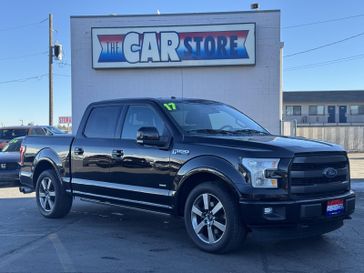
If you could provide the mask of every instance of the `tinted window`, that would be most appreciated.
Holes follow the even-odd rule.
[[[13,139],[13,138],[27,135],[28,130],[26,129],[0,129],[0,139]]]
[[[134,105],[136,106],[130,106],[127,113],[122,132],[122,139],[136,139],[138,129],[142,127],[156,127],[160,135],[164,135],[165,126],[162,120],[155,110],[150,106]]]
[[[120,107],[116,106],[112,106],[108,107],[100,107],[94,108],[89,116],[84,132],[84,136],[91,138],[114,138],[118,120],[120,112]]]
[[[14,139],[9,142],[4,148],[2,151],[3,152],[18,152],[20,151],[20,147],[23,139],[22,138],[20,139]]]

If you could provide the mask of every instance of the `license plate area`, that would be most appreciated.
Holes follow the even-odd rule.
[[[326,216],[331,217],[329,216],[334,216],[343,214],[344,210],[344,200],[342,199],[337,199],[333,200],[327,201],[326,212]]]

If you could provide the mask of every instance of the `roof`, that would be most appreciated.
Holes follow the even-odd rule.
[[[173,16],[194,15],[220,15],[218,14],[227,15],[231,14],[252,13],[265,13],[276,12],[280,12],[280,10],[278,9],[274,9],[270,10],[251,10],[235,11],[213,12],[202,12],[180,13],[164,13],[158,14],[154,13],[150,14],[122,14],[100,15],[74,15],[70,16],[71,19],[76,18],[92,18],[113,17],[135,17],[156,16]]]
[[[212,103],[219,103],[219,102],[211,100],[202,99],[194,98],[184,98],[170,97],[158,98],[143,97],[139,98],[124,98],[108,100],[94,102],[90,104],[90,106],[103,104],[122,103],[135,103],[152,102],[156,103],[175,102],[188,102],[203,103],[207,104]]]
[[[364,90],[335,90],[329,91],[283,91],[283,104],[294,103],[364,103]]]

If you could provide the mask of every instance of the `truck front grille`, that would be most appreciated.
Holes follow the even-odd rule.
[[[293,160],[290,169],[290,182],[291,194],[299,196],[316,195],[341,193],[350,189],[349,172],[349,165],[347,157],[345,153],[312,153],[308,154],[297,154]],[[328,171],[334,172],[335,175],[328,175]]]

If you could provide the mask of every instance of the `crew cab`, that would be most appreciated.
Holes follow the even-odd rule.
[[[239,247],[248,232],[267,230],[273,234],[277,231],[282,235],[317,236],[337,229],[343,225],[344,219],[349,219],[355,208],[355,195],[351,188],[347,153],[338,145],[317,141],[273,135],[237,109],[222,103],[197,99],[146,99],[124,99],[92,103],[86,110],[75,136],[28,137],[23,141],[21,152],[20,190],[25,193],[35,191],[37,204],[41,215],[50,218],[63,217],[69,213],[74,197],[80,197],[84,200],[101,203],[141,208],[183,217],[188,235],[197,246],[205,251],[219,253],[231,251]]]

